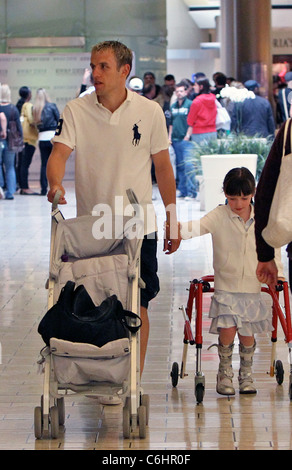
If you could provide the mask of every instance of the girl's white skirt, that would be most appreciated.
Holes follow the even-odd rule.
[[[263,298],[262,293],[232,293],[216,290],[213,295],[209,312],[209,316],[212,320],[209,333],[218,334],[221,328],[230,328],[236,326],[238,333],[243,336],[251,336],[257,333],[268,332],[273,330],[272,321],[272,306],[271,299]]]

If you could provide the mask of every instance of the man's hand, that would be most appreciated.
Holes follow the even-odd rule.
[[[182,239],[180,235],[180,225],[178,224],[172,225],[168,223],[165,223],[164,228],[164,247],[163,251],[167,254],[171,254],[175,252],[179,247]]]
[[[259,282],[267,284],[271,289],[275,290],[278,280],[278,270],[274,259],[267,262],[260,262],[259,260],[258,265],[256,271],[257,279],[258,277]]]
[[[57,191],[61,191],[61,195],[58,201],[58,204],[67,204],[67,202],[64,196],[65,196],[65,190],[63,186],[61,185],[54,185],[49,191],[47,195],[47,198],[49,202],[53,203],[53,201]]]

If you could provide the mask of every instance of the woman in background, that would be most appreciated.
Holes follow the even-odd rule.
[[[29,169],[36,148],[38,137],[38,131],[34,121],[32,110],[33,110],[33,106],[30,101],[32,96],[31,91],[27,86],[23,86],[19,91],[22,101],[20,109],[21,116],[20,118],[23,131],[24,149],[19,159],[19,177],[20,195],[35,195],[39,194],[29,189],[28,178]],[[20,105],[21,100],[20,99],[17,105]]]
[[[187,122],[189,127],[187,133],[191,136],[191,140],[197,143],[204,141],[208,141],[217,139],[216,121],[217,109],[215,95],[211,92],[209,80],[206,78],[202,78],[197,80],[194,86],[194,90],[197,95],[193,101],[188,115]]]
[[[16,191],[16,174],[15,167],[16,151],[9,149],[8,132],[6,138],[2,142],[3,144],[2,161],[0,161],[0,187],[6,187],[5,198],[7,200],[14,200],[14,194]],[[9,121],[15,121],[18,130],[21,136],[22,134],[22,126],[21,126],[19,113],[17,107],[11,103],[11,92],[10,88],[8,84],[2,84],[0,91],[0,97],[1,101],[0,106],[0,113],[2,112],[5,114],[7,122],[7,130],[9,125]],[[5,172],[5,180],[2,165],[3,164]]]
[[[46,172],[47,162],[51,152],[52,148],[51,140],[54,136],[60,116],[60,114],[56,104],[51,102],[45,89],[41,88],[37,90],[35,102],[33,109],[33,117],[39,132],[39,146],[41,158],[40,185],[41,183],[41,195],[47,195],[47,181]]]

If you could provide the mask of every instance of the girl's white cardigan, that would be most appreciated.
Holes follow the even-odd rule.
[[[229,292],[254,293],[260,292],[261,286],[256,276],[257,260],[254,227],[254,213],[253,206],[251,206],[251,222],[247,231],[237,214],[233,213],[228,205],[220,205],[198,220],[181,223],[181,235],[183,239],[187,239],[211,233],[212,237],[213,247],[214,287],[217,290],[221,290]],[[275,255],[280,277],[284,277],[280,250],[275,250]]]

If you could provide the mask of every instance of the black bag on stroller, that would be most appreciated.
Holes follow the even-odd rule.
[[[48,346],[52,337],[72,342],[87,343],[100,347],[111,341],[123,338],[128,337],[130,331],[133,333],[137,332],[142,323],[140,317],[134,313],[124,309],[116,294],[105,299],[99,306],[95,306],[84,286],[80,285],[75,290],[75,283],[69,280],[61,291],[58,301],[45,315],[38,326],[38,332]],[[138,324],[131,326],[131,319],[138,320]]]

